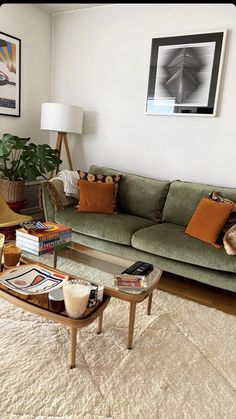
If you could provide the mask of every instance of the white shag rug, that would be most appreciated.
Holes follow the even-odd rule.
[[[112,299],[104,313],[104,332],[100,335],[96,334],[96,322],[85,328],[78,331],[77,348],[77,368],[69,370],[69,339],[68,330],[63,326],[25,312],[2,300],[0,302],[0,419],[75,419],[79,418],[90,419],[210,419],[236,419],[236,317],[160,291],[154,291],[151,316],[146,315],[147,300],[137,306],[133,350],[126,349],[129,304],[123,301]],[[60,258],[61,270],[67,262],[67,270],[89,279],[110,274],[105,274],[99,270]]]

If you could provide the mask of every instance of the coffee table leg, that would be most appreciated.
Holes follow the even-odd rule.
[[[134,328],[135,319],[136,309],[136,303],[134,302],[130,302],[130,310],[129,321],[128,338],[128,349],[132,349],[133,336]]]
[[[151,293],[150,295],[149,293],[148,300],[147,314],[150,315],[151,313],[152,299],[153,293]]]
[[[103,313],[99,316],[98,321],[98,327],[97,334],[98,334],[102,333],[102,329],[103,317]]]
[[[53,268],[56,269],[57,267],[57,253],[56,249],[53,249]]]
[[[70,329],[70,333],[71,351],[71,369],[75,367],[76,365],[76,358],[77,340],[77,328],[71,327]]]

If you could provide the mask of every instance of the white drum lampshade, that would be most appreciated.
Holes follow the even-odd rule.
[[[61,132],[72,133],[82,133],[83,110],[81,107],[56,103],[43,103],[41,111],[41,129],[46,130]]]
[[[70,170],[73,170],[73,166],[68,142],[67,137],[67,133],[82,134],[83,110],[81,107],[77,106],[61,104],[57,103],[43,103],[41,110],[41,130],[57,131],[58,133],[56,145],[56,149],[58,150],[58,156],[60,159],[61,155],[62,142],[64,142],[66,152]],[[59,166],[56,167],[56,174],[59,170]],[[53,176],[53,173],[50,175]]]

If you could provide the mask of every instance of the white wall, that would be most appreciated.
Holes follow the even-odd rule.
[[[41,103],[49,101],[50,97],[50,82],[51,60],[51,16],[32,5],[26,4],[3,4],[0,8],[0,31],[21,39],[21,117],[6,116],[0,115],[0,135],[7,132],[24,137],[31,137],[32,142],[36,143],[49,142],[49,133],[40,130],[40,125]]]
[[[82,139],[75,136],[69,139],[72,146],[74,167],[85,169],[91,164],[103,165],[161,179],[177,179],[207,183],[215,185],[236,186],[234,170],[236,141],[235,107],[236,41],[236,8],[231,4],[123,4],[117,5],[113,4],[79,11],[61,13],[53,15],[52,99],[57,102],[82,106],[85,110],[85,121]],[[228,29],[226,51],[217,117],[164,116],[144,114],[149,68],[151,41],[153,36],[214,31]]]

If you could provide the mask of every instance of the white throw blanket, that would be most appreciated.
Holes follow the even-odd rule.
[[[64,192],[66,196],[75,197],[73,198],[78,198],[78,190],[77,183],[79,179],[79,175],[77,171],[73,171],[66,169],[61,171],[53,178],[49,180],[51,181],[57,179],[62,181],[64,186]]]

